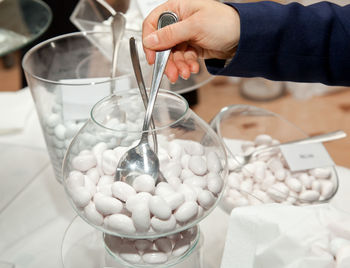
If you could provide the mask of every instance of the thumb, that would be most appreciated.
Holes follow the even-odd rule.
[[[153,32],[148,35],[144,37],[143,42],[144,47],[153,50],[162,50],[169,49],[183,42],[188,41],[192,38],[193,32],[191,32],[187,24],[188,24],[187,19],[179,22],[172,24]]]

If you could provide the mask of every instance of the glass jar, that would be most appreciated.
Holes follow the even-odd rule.
[[[152,134],[156,133],[160,170],[165,180],[156,184],[154,180],[147,180],[146,187],[142,175],[136,178],[132,185],[119,181],[115,181],[115,174],[120,158],[129,149],[137,145],[140,140],[145,109],[138,90],[131,89],[126,91],[106,97],[95,105],[91,112],[91,117],[84,125],[72,141],[65,156],[63,167],[63,180],[66,192],[73,207],[82,218],[98,229],[108,234],[135,239],[152,238],[173,234],[187,229],[193,226],[209,214],[219,201],[224,188],[227,170],[226,163],[226,154],[222,141],[210,127],[190,109],[185,99],[176,93],[161,90],[158,95],[153,114],[155,129],[149,129],[149,141],[152,147]]]
[[[22,64],[31,93],[33,97],[56,178],[60,183],[62,179],[62,163],[64,155],[72,138],[86,121],[89,117],[90,110],[95,103],[111,93],[112,83],[118,91],[137,85],[131,72],[132,68],[129,59],[119,59],[125,63],[119,63],[117,76],[114,80],[110,79],[111,65],[110,58],[99,50],[90,40],[95,39],[103,41],[109,38],[109,33],[103,32],[82,32],[62,35],[43,42],[35,46],[25,54]],[[111,47],[112,43],[106,42],[104,46]],[[127,54],[129,52],[123,51],[122,54]]]
[[[226,189],[220,206],[229,213],[234,207],[253,205],[265,203],[282,203],[292,205],[302,205],[329,202],[338,191],[338,177],[334,165],[298,171],[291,171],[285,159],[278,146],[258,154],[247,163],[242,163],[241,157],[260,148],[276,145],[280,143],[308,137],[302,130],[279,115],[270,111],[252,105],[232,105],[223,108],[212,120],[211,125],[223,140],[228,153],[228,166],[229,172]]]

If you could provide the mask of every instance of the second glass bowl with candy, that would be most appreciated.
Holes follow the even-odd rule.
[[[220,206],[228,213],[236,207],[267,203],[280,203],[292,205],[303,205],[328,202],[336,193],[338,189],[338,177],[334,166],[318,167],[306,170],[292,171],[278,146],[255,155],[246,163],[241,162],[242,156],[263,148],[286,142],[307,138],[307,136],[302,130],[279,115],[270,111],[252,105],[232,105],[223,108],[211,121],[211,126],[223,140],[228,153],[228,166],[229,172],[226,189]]]
[[[176,93],[161,90],[158,95],[153,114],[155,129],[149,129],[149,139],[152,148],[152,133],[156,133],[160,166],[163,179],[156,182],[143,174],[135,178],[131,184],[114,179],[120,157],[129,149],[137,144],[141,136],[145,108],[138,90],[132,89],[106,97],[95,105],[91,112],[91,117],[74,138],[67,151],[63,166],[63,183],[72,205],[79,215],[87,222],[105,233],[130,238],[152,238],[173,234],[187,229],[195,225],[208,214],[217,204],[222,195],[227,174],[226,153],[223,143],[210,126],[189,109],[186,100]]]

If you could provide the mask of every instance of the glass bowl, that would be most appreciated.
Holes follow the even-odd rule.
[[[226,189],[220,206],[229,213],[235,207],[252,205],[264,203],[281,203],[293,205],[303,205],[328,202],[336,193],[338,189],[338,177],[334,166],[322,167],[299,171],[291,171],[279,148],[263,152],[255,157],[251,158],[249,162],[244,164],[240,160],[242,156],[260,148],[275,144],[306,138],[306,134],[296,126],[289,122],[279,115],[270,111],[250,105],[231,105],[223,108],[210,123],[213,128],[223,140],[228,153],[228,166],[229,172]]]
[[[208,215],[217,204],[223,192],[227,172],[226,161],[226,152],[222,141],[210,127],[190,109],[185,99],[179,95],[173,92],[161,90],[158,95],[153,114],[153,118],[156,128],[148,133],[157,133],[158,156],[160,163],[160,168],[165,180],[155,185],[154,180],[148,180],[144,183],[145,178],[141,176],[135,179],[132,185],[119,181],[115,182],[114,177],[120,157],[130,148],[136,145],[141,137],[144,112],[144,106],[138,90],[132,89],[106,97],[95,105],[91,112],[91,117],[80,130],[71,142],[64,159],[63,170],[64,186],[72,205],[79,215],[90,224],[108,234],[130,238],[146,238],[163,236],[182,231],[191,227]]]

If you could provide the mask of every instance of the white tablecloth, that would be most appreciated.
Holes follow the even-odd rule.
[[[41,130],[35,110],[31,109],[26,126],[22,132],[9,135],[0,135],[0,161],[1,165],[0,176],[0,267],[6,267],[5,262],[14,264],[16,268],[62,267],[61,256],[61,246],[64,233],[69,224],[75,216],[75,212],[70,205],[63,188],[56,180],[49,159]],[[201,230],[204,235],[203,257],[206,268],[216,268],[220,266],[229,216],[223,212],[220,208],[216,208],[209,216],[200,223]],[[346,209],[345,201],[346,193],[350,187],[350,170],[338,166],[337,170],[341,179],[339,192],[332,202],[336,205]]]

